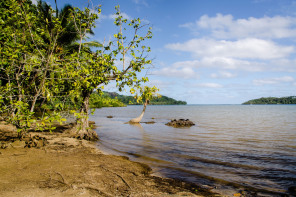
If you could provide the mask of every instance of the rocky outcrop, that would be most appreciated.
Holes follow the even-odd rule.
[[[0,121],[0,141],[12,141],[16,139],[19,139],[21,137],[20,132],[17,132],[17,128],[14,126],[3,121]]]
[[[190,127],[195,125],[193,122],[188,119],[178,119],[180,120],[173,119],[175,120],[171,120],[171,121],[165,124],[168,126],[170,126],[178,128],[181,127]]]

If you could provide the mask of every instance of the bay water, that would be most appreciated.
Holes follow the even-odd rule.
[[[96,131],[100,138],[98,145],[105,153],[128,156],[133,160],[145,163],[152,167],[154,173],[161,176],[179,179],[213,187],[215,191],[226,194],[234,189],[242,188],[266,195],[275,196],[289,193],[289,188],[296,188],[296,105],[175,105],[165,106],[148,106],[141,124],[134,125],[126,124],[129,120],[140,115],[143,106],[130,106],[118,108],[107,108],[97,109],[90,119],[96,122]],[[195,126],[188,128],[175,128],[164,125],[172,119],[189,119],[194,122]],[[148,124],[151,120],[155,124]]]

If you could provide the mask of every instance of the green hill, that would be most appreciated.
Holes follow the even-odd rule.
[[[160,97],[155,97],[150,101],[150,105],[185,105],[188,103],[184,101],[178,101],[172,98],[166,96],[162,96],[159,98]],[[117,93],[113,92],[104,92],[104,94],[109,95],[110,98],[115,99],[117,98],[118,100],[127,105],[139,105],[136,101],[136,100],[133,96],[129,96],[121,95]]]
[[[121,95],[117,93],[113,92],[103,92],[103,94],[99,94],[95,92],[91,95],[90,100],[90,104],[91,108],[111,107],[123,107],[127,105],[142,105],[138,103],[137,103],[135,98],[133,96],[129,96]],[[150,105],[185,105],[188,104],[184,101],[178,101],[172,98],[165,96],[161,96],[160,98],[158,97],[153,98],[150,102]]]
[[[250,100],[246,102],[242,103],[246,105],[249,104],[296,104],[296,96],[290,96],[288,97],[279,97],[281,98],[275,97],[264,97],[257,99]]]

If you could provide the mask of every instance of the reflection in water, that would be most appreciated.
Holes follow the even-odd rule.
[[[123,124],[136,115],[142,106],[130,106],[126,108],[107,108],[99,109],[92,118],[98,125],[97,131],[100,137],[99,147],[112,154],[120,154],[129,156],[138,161],[148,163],[156,172],[166,176],[204,184],[214,184],[218,183],[247,188],[258,191],[281,193],[287,193],[288,188],[296,185],[296,105],[254,106],[230,105],[198,105],[194,106],[149,106],[144,117],[144,121],[150,121],[153,116],[156,124]],[[169,119],[188,118],[198,125],[184,129],[171,128],[165,125]],[[114,119],[107,119],[106,115],[113,115]]]
[[[132,123],[134,124],[130,124],[130,125],[138,128],[139,130],[139,131],[143,132],[144,130],[144,129],[140,123]]]

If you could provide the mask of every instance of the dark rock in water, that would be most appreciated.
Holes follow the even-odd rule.
[[[113,116],[107,116],[107,118],[113,118]]]
[[[173,119],[175,120],[171,120],[171,121],[165,124],[168,126],[177,127],[177,128],[182,127],[190,127],[195,125],[193,122],[188,119],[178,119],[180,120]]]
[[[142,123],[149,124],[155,124],[157,122],[153,121],[147,121],[149,122],[144,122]]]

